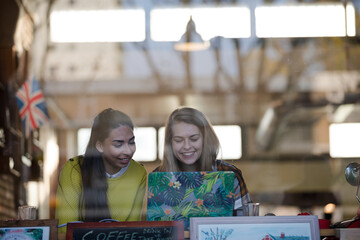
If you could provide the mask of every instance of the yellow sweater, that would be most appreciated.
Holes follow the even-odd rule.
[[[140,221],[145,191],[147,174],[145,168],[134,160],[131,160],[129,167],[122,176],[115,178],[108,178],[108,193],[107,191],[108,202],[111,218],[120,221]],[[57,191],[56,206],[56,217],[59,221],[59,225],[74,221],[79,221],[79,199],[82,189],[82,184],[80,167],[79,162],[80,158],[76,157],[66,162],[61,171],[59,178],[59,183]],[[66,231],[65,227],[59,229],[60,232]]]

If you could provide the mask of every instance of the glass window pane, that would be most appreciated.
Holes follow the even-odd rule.
[[[347,13],[349,17],[346,26],[345,8],[342,3],[330,3],[325,4],[301,4],[281,6],[260,6],[255,9],[256,29],[256,35],[261,38],[284,37],[324,37],[353,35],[355,30],[354,7],[350,4],[348,4]],[[347,25],[348,30],[344,29]]]
[[[218,157],[220,159],[240,159],[242,154],[241,139],[241,127],[234,125],[229,125],[227,126],[223,125],[214,126],[214,130],[219,138],[220,144],[220,149]],[[161,127],[158,134],[159,138],[159,159],[163,159],[164,144],[164,140],[165,128]]]
[[[151,22],[150,20],[151,38],[155,41],[178,41],[186,30],[186,26],[191,16],[196,25],[196,31],[201,35],[204,40],[209,40],[214,37],[219,36],[230,38],[248,38],[251,34],[250,10],[246,7],[220,7],[216,7],[178,8],[153,9],[151,12]]]
[[[90,138],[91,130],[91,128],[82,128],[78,130],[77,138],[78,148],[78,155],[83,155],[85,152],[88,142]]]
[[[136,151],[133,157],[134,160],[139,161],[152,161],[156,160],[157,151],[156,146],[156,129],[152,127],[138,127],[134,129],[135,140],[136,144]]]
[[[165,131],[165,127],[160,127],[158,131],[158,158],[161,160],[163,160],[164,148],[164,143]]]
[[[136,151],[133,157],[134,160],[139,161],[152,161],[156,160],[156,129],[152,127],[139,127],[134,129],[135,140],[136,144]],[[91,128],[83,128],[78,130],[78,154],[84,154],[88,142],[90,137]]]
[[[130,10],[96,10],[88,11],[84,10],[78,11],[55,11],[51,13],[50,22],[50,33],[52,42],[139,42],[145,40],[145,14],[143,9],[132,9]]]
[[[330,149],[330,153],[331,157],[343,158],[347,158],[360,157],[359,139],[360,133],[360,123],[338,123],[334,124],[331,124],[329,131],[330,137],[329,141]]]
[[[216,133],[219,139],[220,143],[220,150],[218,156],[219,159],[240,159],[242,155],[241,138],[241,130],[240,126],[232,125],[227,125],[229,126],[221,125],[223,126],[217,125],[219,126],[214,126],[214,130]]]

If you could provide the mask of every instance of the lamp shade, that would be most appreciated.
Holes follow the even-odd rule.
[[[210,42],[208,41],[204,41],[199,33],[197,33],[195,23],[192,18],[191,16],[190,19],[187,24],[185,33],[182,36],[179,42],[174,45],[174,49],[178,51],[196,51],[205,50],[210,47]]]

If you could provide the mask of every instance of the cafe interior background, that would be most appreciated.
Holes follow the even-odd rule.
[[[353,218],[360,203],[356,199],[356,187],[347,182],[344,175],[346,166],[352,162],[360,162],[360,33],[359,21],[360,1],[276,1],[254,0],[234,1],[98,0],[2,0],[0,4],[0,64],[1,90],[0,151],[1,155],[0,184],[0,220],[17,218],[17,207],[21,205],[35,205],[38,209],[38,219],[54,218],[58,172],[66,160],[84,152],[91,124],[96,114],[109,107],[123,111],[131,116],[136,126],[135,132],[137,149],[134,159],[143,163],[149,173],[161,163],[164,124],[168,115],[179,106],[194,107],[205,113],[214,125],[221,141],[221,157],[241,169],[253,201],[261,203],[260,214],[292,215],[307,212],[334,222]],[[23,127],[15,96],[19,88],[29,78],[38,79],[49,114],[49,121],[27,135]],[[183,45],[189,41],[193,41],[191,45]]]

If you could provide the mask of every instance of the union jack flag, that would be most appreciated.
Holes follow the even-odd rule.
[[[29,136],[31,131],[48,122],[49,118],[49,115],[46,107],[45,100],[41,91],[39,83],[34,75],[33,77],[29,77],[17,92],[16,94],[16,98],[22,122],[23,128],[27,137]]]

